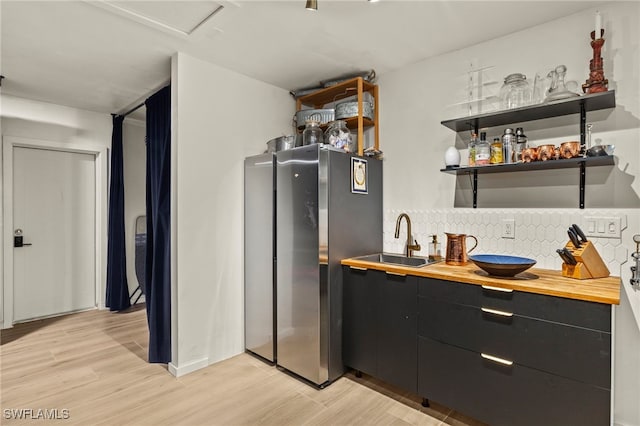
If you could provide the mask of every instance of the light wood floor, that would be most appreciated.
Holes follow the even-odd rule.
[[[124,313],[113,313],[106,311],[92,311],[16,325],[13,329],[2,330],[0,352],[1,374],[0,380],[1,402],[0,424],[17,424],[148,425],[431,425],[481,425],[475,421],[434,403],[429,409],[421,407],[420,398],[389,387],[369,377],[358,378],[349,373],[323,390],[318,390],[247,354],[242,354],[177,379],[168,373],[166,365],[146,363],[148,341],[145,310],[139,307]],[[7,419],[6,409],[29,409],[68,410],[69,418],[65,420],[23,420]]]

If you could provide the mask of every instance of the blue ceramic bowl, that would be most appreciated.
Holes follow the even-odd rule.
[[[528,269],[535,265],[536,261],[532,259],[514,256],[489,254],[477,255],[469,256],[469,259],[486,272],[491,275],[498,276],[511,277]]]

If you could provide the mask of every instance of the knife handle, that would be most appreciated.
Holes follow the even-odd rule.
[[[559,255],[564,263],[568,265],[570,264],[570,262],[569,258],[565,255],[564,250],[565,249],[557,249],[556,251]]]
[[[567,258],[568,258],[569,262],[568,264],[572,266],[577,265],[577,261],[571,252],[571,251],[565,248],[563,251]]]
[[[572,224],[572,227],[574,231],[581,240],[583,242],[587,242],[588,240],[586,236],[579,226],[576,224]]]
[[[569,238],[576,249],[581,247],[579,240],[575,232],[571,228],[567,231]]]

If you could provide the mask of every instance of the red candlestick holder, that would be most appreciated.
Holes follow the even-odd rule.
[[[604,29],[601,29],[599,38],[595,39],[595,31],[590,32],[591,44],[593,51],[593,59],[590,60],[590,70],[589,77],[584,84],[582,84],[583,93],[595,93],[608,91],[608,80],[604,78],[603,61],[601,54],[602,47],[605,41],[603,37],[604,33]]]

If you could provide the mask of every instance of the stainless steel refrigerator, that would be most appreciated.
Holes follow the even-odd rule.
[[[344,371],[342,360],[342,271],[340,260],[349,257],[382,251],[382,161],[355,157],[322,145],[309,145],[277,153],[277,195],[276,202],[277,268],[277,365],[321,387],[340,377]]]
[[[245,349],[257,355],[274,364],[276,357],[275,334],[275,210],[275,157],[272,153],[245,158],[244,178],[244,225],[245,317]]]

